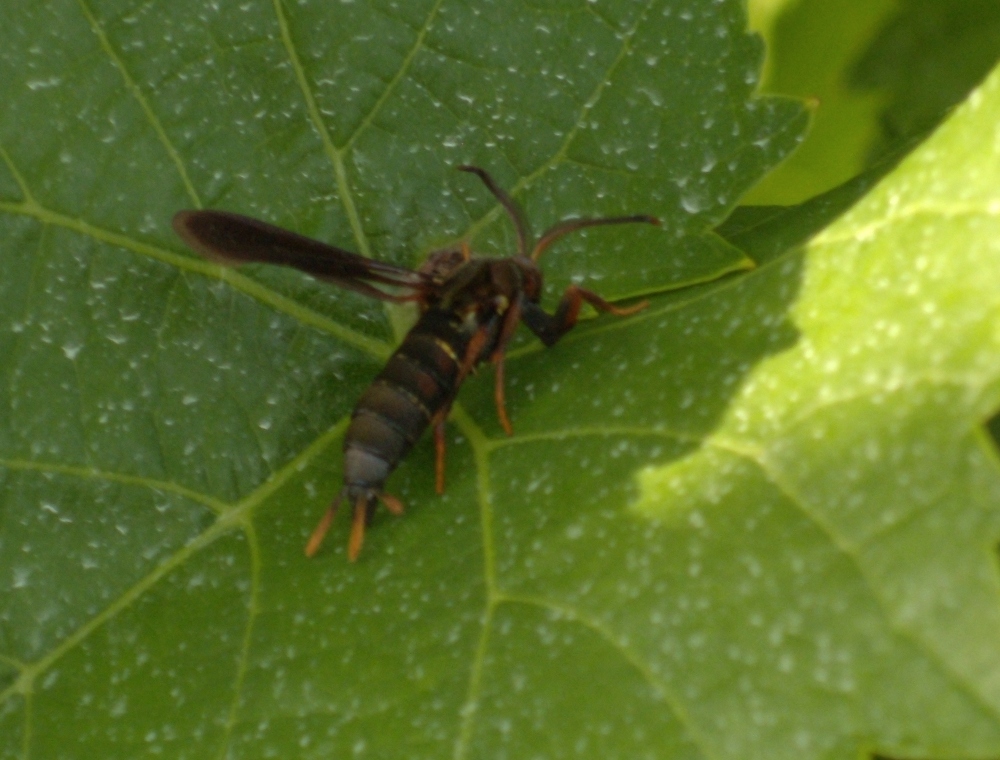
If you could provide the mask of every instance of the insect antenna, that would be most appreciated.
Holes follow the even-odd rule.
[[[469,165],[461,165],[456,168],[462,171],[473,173],[479,177],[504,208],[514,225],[517,234],[518,244],[518,254],[526,257],[531,237],[529,225],[522,210],[515,202],[495,181],[486,171],[481,168]]]
[[[559,238],[569,233],[588,227],[617,224],[634,223],[646,223],[660,226],[660,220],[655,217],[647,215],[633,215],[635,216],[599,218],[584,218],[567,220],[554,225],[544,232],[532,250],[530,258],[537,261],[543,251]]]

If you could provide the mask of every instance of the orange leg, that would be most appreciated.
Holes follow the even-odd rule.
[[[390,513],[396,516],[401,516],[404,512],[404,507],[402,502],[396,497],[385,493],[378,494],[379,499]]]
[[[431,419],[431,424],[434,428],[435,450],[435,485],[436,493],[443,494],[445,485],[445,458],[446,444],[444,424],[450,410],[450,401],[448,406],[444,407]],[[482,352],[487,340],[487,331],[485,327],[480,327],[470,340],[458,369],[455,387],[459,387],[464,380],[475,368],[478,358]]]
[[[351,532],[348,547],[348,558],[352,562],[356,561],[363,544],[365,529],[367,521],[367,498],[363,495],[358,498],[354,508]]]
[[[553,345],[567,332],[574,327],[578,319],[580,309],[584,300],[599,311],[610,313],[617,316],[630,316],[648,307],[648,301],[644,301],[629,307],[617,307],[594,293],[575,285],[570,285],[564,293],[554,315],[547,314],[537,304],[527,303],[524,309],[523,322],[548,346]]]
[[[486,344],[487,336],[487,331],[485,326],[478,329],[473,335],[468,344],[463,358],[458,370],[458,374],[455,383],[457,389],[461,384],[475,368],[478,358]],[[443,413],[447,414],[447,410]]]
[[[314,556],[318,551],[335,517],[344,492],[341,491],[324,514],[311,535],[305,547],[305,555],[310,558]]]
[[[501,352],[494,361],[496,370],[494,396],[497,409],[498,417],[500,423],[506,434],[510,437],[513,433],[512,426],[506,411],[505,402],[504,371],[504,356]]]
[[[589,303],[600,311],[606,312],[616,316],[631,316],[643,310],[648,307],[649,302],[645,300],[629,307],[619,307],[606,301],[596,294],[590,291],[578,288],[581,298]]]
[[[514,434],[505,406],[505,390],[504,353],[506,348],[513,336],[521,316],[521,303],[518,298],[505,312],[496,348],[491,356],[496,368],[495,386],[494,395],[499,421],[507,436]]]
[[[445,489],[445,455],[446,451],[445,418],[448,412],[444,412],[434,424],[435,464],[435,490],[438,495],[443,494]]]

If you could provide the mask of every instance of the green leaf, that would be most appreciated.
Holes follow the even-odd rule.
[[[699,575],[720,580],[701,554],[746,566],[744,577],[729,580],[733,589],[747,588],[742,631],[713,624],[717,656],[733,651],[762,671],[759,680],[745,673],[748,711],[762,692],[812,715],[810,741],[827,743],[827,753],[840,742],[870,748],[892,757],[990,756],[997,753],[1000,660],[995,634],[1000,618],[995,550],[1000,523],[1000,471],[995,445],[982,428],[1000,400],[997,319],[998,246],[996,181],[1000,168],[995,138],[1000,102],[1000,76],[996,73],[940,131],[843,218],[797,252],[792,251],[746,279],[747,287],[775,268],[800,272],[801,286],[788,315],[800,334],[794,348],[760,363],[734,399],[721,422],[687,459],[648,469],[640,478],[642,494],[635,510],[692,545],[700,534]],[[736,519],[750,532],[784,529],[781,538],[767,543],[742,536],[738,547],[724,545]],[[822,726],[821,716],[835,716],[836,732]],[[780,742],[780,720],[769,740]]]
[[[1000,7],[990,0],[972,0],[957,5],[937,3],[933,0],[906,0],[885,23],[865,53],[854,65],[849,75],[855,88],[879,90],[886,94],[887,105],[879,116],[880,133],[876,143],[869,148],[869,155],[879,155],[902,141],[928,132],[944,119],[950,109],[965,98],[974,86],[983,79],[1000,58]]]
[[[1000,58],[1000,7],[992,0],[964,0],[958,4],[930,0],[749,0],[751,26],[763,35],[769,48],[762,85],[763,91],[811,99],[814,113],[809,136],[799,151],[746,196],[748,202],[757,204],[796,203],[842,183],[884,157],[924,137],[980,82]]]
[[[755,188],[748,196],[748,202],[756,204],[798,203],[847,181],[867,166],[872,143],[878,133],[878,116],[886,98],[882,91],[862,90],[852,86],[850,72],[869,47],[885,20],[899,4],[893,0],[795,0],[777,3],[773,0],[748,0],[756,10],[752,15],[768,44],[768,66],[762,85],[765,91],[807,99],[812,103],[813,117],[808,137],[799,151]]]
[[[767,235],[746,226],[727,243],[711,231],[748,187],[796,143],[805,118],[790,102],[750,98],[760,45],[744,33],[741,3],[439,3],[391,5],[17,4],[0,34],[0,79],[9,93],[0,116],[0,221],[3,244],[0,314],[0,752],[13,757],[401,757],[857,757],[865,751],[914,758],[1000,755],[1000,609],[994,547],[1000,526],[998,457],[981,425],[1000,402],[996,320],[1000,81],[996,76],[933,138],[813,242],[787,248],[832,216],[829,208],[782,212]],[[433,246],[469,234],[481,252],[509,252],[512,232],[484,190],[452,166],[471,160],[494,171],[540,227],[570,214],[657,213],[665,228],[601,230],[545,254],[552,292],[581,276],[609,298],[701,284],[657,297],[642,315],[583,324],[551,351],[526,340],[510,355],[508,402],[517,435],[504,438],[494,417],[490,371],[466,384],[455,412],[446,495],[433,495],[433,447],[423,441],[389,482],[410,508],[405,519],[377,516],[358,564],[345,562],[343,521],[315,561],[301,556],[305,538],[339,486],[341,437],[353,403],[392,347],[390,325],[379,305],[275,269],[222,270],[187,255],[169,231],[168,218],[180,206],[228,207],[399,263],[414,264]],[[744,249],[761,264],[743,275]]]

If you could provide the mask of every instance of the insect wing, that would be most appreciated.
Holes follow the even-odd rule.
[[[428,277],[419,272],[373,260],[243,215],[228,212],[208,210],[186,210],[176,213],[172,222],[175,231],[189,247],[206,258],[224,264],[264,263],[290,266],[318,278],[375,298],[392,301],[420,300],[428,285]],[[396,287],[408,292],[397,295],[375,287],[372,283]]]

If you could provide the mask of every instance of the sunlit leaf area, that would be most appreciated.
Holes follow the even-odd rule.
[[[1000,459],[1000,72],[1000,6],[990,1],[735,0],[175,0],[6,0],[0,32],[0,759],[332,758],[940,760],[1000,758]],[[508,436],[495,406],[495,367],[488,362],[463,383],[445,428],[445,493],[435,493],[435,438],[425,434],[386,482],[406,513],[375,512],[356,563],[348,560],[349,508],[342,509],[318,554],[305,557],[306,540],[344,482],[343,443],[354,405],[406,334],[416,312],[267,263],[225,268],[190,251],[170,226],[179,209],[218,209],[241,213],[398,267],[415,268],[442,246],[498,258],[516,253],[519,238],[501,203],[463,164],[485,168],[515,200],[535,234],[564,219],[645,214],[661,222],[581,229],[545,249],[543,306],[551,313],[571,283],[641,311],[622,316],[585,310],[577,327],[551,348],[521,327],[504,362]]]

